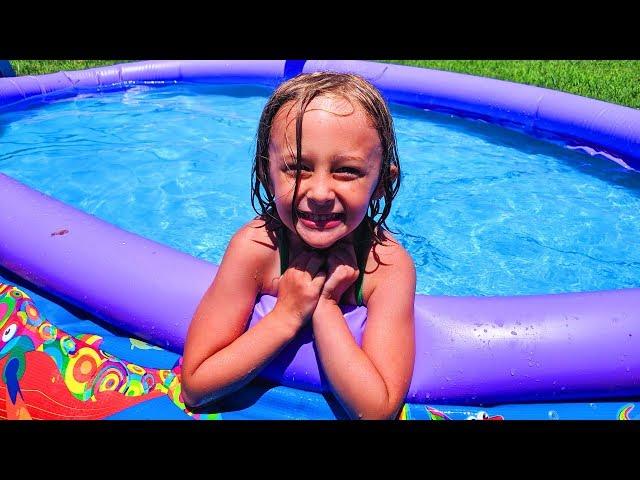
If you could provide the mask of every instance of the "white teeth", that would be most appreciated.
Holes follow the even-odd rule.
[[[340,214],[341,213],[325,214],[321,215],[317,214],[313,214],[305,212],[299,212],[299,216],[303,218],[308,219],[315,221],[327,221],[339,218]]]

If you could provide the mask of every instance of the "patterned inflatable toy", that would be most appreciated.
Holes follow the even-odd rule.
[[[100,349],[102,338],[91,334],[72,336],[55,326],[44,318],[26,293],[14,286],[0,283],[0,370],[2,374],[0,384],[0,419],[102,419],[142,402],[166,395],[179,408],[187,414],[197,418],[201,416],[187,410],[181,398],[180,361],[171,370],[147,368],[119,359]],[[204,414],[205,418],[218,418],[219,414]]]

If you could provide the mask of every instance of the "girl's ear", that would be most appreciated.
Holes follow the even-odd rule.
[[[384,187],[383,182],[380,182],[380,184],[376,189],[372,197],[373,200],[378,200],[384,196]],[[389,182],[394,182],[398,175],[398,169],[396,165],[391,165],[390,170],[390,178]]]

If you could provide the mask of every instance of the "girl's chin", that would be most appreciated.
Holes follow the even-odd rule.
[[[306,242],[308,246],[312,248],[313,250],[322,251],[327,250],[333,246],[336,242],[324,243],[314,243]]]
[[[308,229],[303,227],[299,227],[298,232],[306,244],[315,249],[325,249],[330,247],[345,236],[347,232],[336,228],[333,229],[319,230]]]

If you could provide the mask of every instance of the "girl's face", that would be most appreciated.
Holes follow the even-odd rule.
[[[313,99],[309,104],[303,117],[302,130],[302,150],[300,184],[297,198],[293,201],[295,178],[296,133],[295,128],[296,104],[286,104],[277,113],[273,122],[269,147],[269,173],[273,187],[276,206],[280,219],[292,231],[296,231],[305,242],[312,247],[320,249],[328,248],[339,240],[349,236],[364,219],[378,180],[382,159],[382,151],[379,136],[362,107],[355,101],[350,102],[341,97],[321,96]],[[295,207],[298,219],[296,225],[292,225],[291,214]]]

